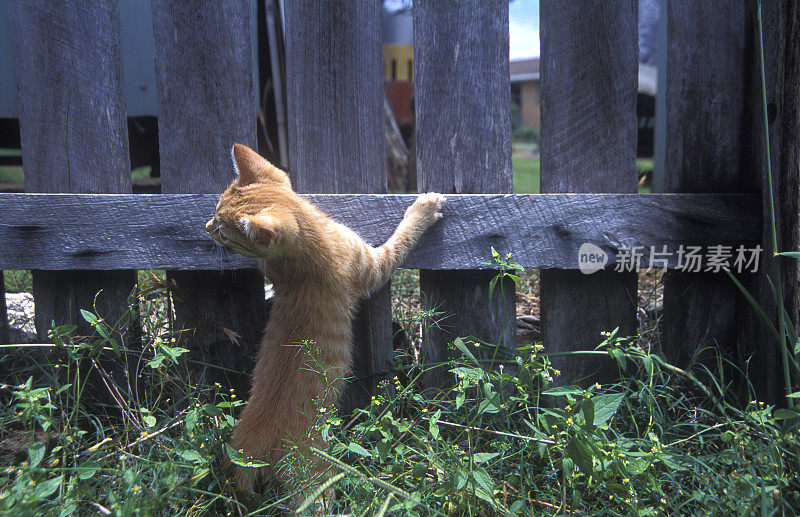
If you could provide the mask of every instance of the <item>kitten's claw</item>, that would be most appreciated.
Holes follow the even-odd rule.
[[[437,193],[426,193],[417,197],[415,201],[406,211],[405,217],[411,217],[415,216],[420,218],[423,223],[432,224],[443,218],[442,210],[445,203],[445,196]]]

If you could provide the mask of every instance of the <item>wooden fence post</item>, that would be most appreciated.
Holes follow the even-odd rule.
[[[4,274],[2,270],[0,270],[0,344],[5,344],[9,343],[9,323],[8,318],[4,284]]]
[[[800,148],[800,90],[798,83],[800,76],[800,5],[796,2],[765,0],[762,4],[766,92],[777,237],[779,251],[799,251],[800,221],[798,189],[800,185]],[[779,263],[787,325],[797,329],[800,286],[800,275],[797,258],[771,258],[772,241],[764,128],[764,113],[762,104],[757,23],[755,2],[750,2],[744,31],[751,39],[745,43],[745,99],[749,100],[745,110],[742,148],[743,168],[760,183],[763,205],[762,259],[759,272],[744,279],[751,292],[767,311],[776,326],[778,321],[771,284],[777,286],[775,262]],[[783,374],[780,355],[773,336],[751,307],[744,305],[742,317],[745,326],[741,346],[744,357],[750,357],[749,372],[759,399],[784,404]],[[796,345],[788,340],[789,355]]]
[[[295,0],[285,3],[287,100],[290,174],[295,190],[302,193],[385,193],[388,187],[383,138],[380,20],[380,3],[369,0]],[[390,290],[388,285],[361,303],[354,327],[354,380],[341,398],[341,408],[346,412],[366,404],[393,359]]]
[[[159,147],[163,193],[221,193],[235,177],[231,157],[231,146],[236,142],[256,148],[256,110],[254,93],[255,83],[251,36],[250,3],[246,0],[226,3],[224,7],[162,0],[152,2],[156,76],[158,95]],[[208,369],[202,379],[206,383],[223,381],[245,392],[249,391],[249,382],[243,374],[250,372],[265,323],[264,279],[256,269],[220,271],[169,271],[169,277],[177,286],[174,302],[177,326],[190,330],[189,342],[195,360],[229,369]],[[239,335],[237,344],[224,330],[232,331]]]
[[[117,2],[42,2],[20,0],[9,3],[14,48],[21,138],[26,192],[130,193],[131,187],[118,9]],[[77,324],[79,334],[92,334],[93,330],[80,314],[79,309],[95,310],[112,326],[126,313],[128,297],[136,282],[136,271],[84,271],[33,271],[33,288],[36,307],[35,324],[40,339],[45,340],[52,322]]]
[[[508,61],[508,2],[504,0],[477,0],[455,3],[420,0],[414,6],[416,142],[418,180],[421,192],[434,191],[446,194],[511,193],[513,189],[511,155],[510,91]],[[426,308],[444,312],[446,318],[438,326],[428,325],[426,333],[426,363],[446,361],[454,355],[447,347],[457,336],[471,336],[511,349],[515,348],[515,286],[513,282],[498,284],[490,302],[489,283],[497,271],[440,271],[420,270],[420,284]],[[430,370],[425,380],[426,385],[443,387],[452,382],[451,375],[442,369]],[[490,259],[490,249],[486,248],[486,259]],[[513,250],[499,249],[504,254]]]
[[[637,134],[636,104],[638,55],[637,36],[637,3],[633,0],[616,0],[603,2],[542,0],[540,13],[541,61],[541,192],[635,193],[637,188],[636,156]],[[637,280],[635,272],[620,273],[606,270],[585,276],[580,270],[541,270],[541,306],[543,339],[549,351],[558,352],[592,349],[603,340],[600,332],[619,327],[622,336],[636,333]],[[616,375],[616,366],[610,362],[579,355],[553,359],[554,366],[563,372],[562,383],[573,383],[597,373],[593,379],[607,379]],[[564,212],[563,219],[566,232],[572,215]]]
[[[748,102],[760,105],[760,94],[748,100],[745,96],[745,17],[747,8],[744,2],[668,2],[668,39],[666,81],[667,123],[665,169],[665,192],[726,192],[759,191],[759,178],[743,165],[742,157],[743,113]],[[664,277],[664,319],[662,347],[668,359],[682,367],[686,366],[702,346],[718,344],[720,351],[730,359],[735,359],[735,345],[742,329],[737,315],[743,300],[737,299],[736,287],[723,273],[669,271]]]

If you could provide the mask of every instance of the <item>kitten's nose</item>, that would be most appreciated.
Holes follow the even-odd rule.
[[[207,232],[211,233],[214,227],[214,219],[212,218],[206,223],[205,227]]]

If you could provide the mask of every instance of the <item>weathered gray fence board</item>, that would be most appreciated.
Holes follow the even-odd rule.
[[[131,191],[118,7],[116,2],[52,2],[17,1],[9,3],[14,48],[21,138],[27,192],[63,192],[126,193]],[[136,283],[135,271],[101,275],[94,271],[79,271],[43,273],[34,270],[33,277],[37,332],[43,337],[54,318],[60,323],[78,323],[80,333],[90,332],[88,324],[80,317],[79,308],[91,309],[95,294],[102,289],[97,308],[101,315],[111,321],[118,319],[127,308],[126,296]]]
[[[380,3],[369,0],[298,0],[285,3],[286,69],[290,177],[296,191],[308,193],[384,193],[388,187],[383,139],[380,19]],[[392,359],[390,293],[388,286],[375,293],[363,303],[354,326],[354,375],[359,381],[352,383],[342,400],[344,410],[367,403],[380,378],[376,374],[386,371]]]
[[[7,306],[5,297],[4,280],[4,274],[2,269],[0,269],[0,344],[7,343],[9,342],[9,325],[7,311]]]
[[[636,162],[637,124],[636,109],[638,49],[637,42],[637,5],[635,0],[616,0],[603,2],[542,0],[540,13],[541,33],[541,192],[636,192],[637,183]],[[602,340],[600,333],[618,327],[623,335],[636,333],[636,274],[604,272],[587,277],[576,271],[541,271],[541,307],[543,340],[550,351],[590,350]],[[553,361],[564,374],[561,382],[572,383],[598,370],[606,377],[616,374],[616,366],[583,356],[570,356]],[[605,226],[606,219],[598,219],[598,226]]]
[[[508,63],[508,2],[504,0],[474,0],[455,3],[431,0],[414,2],[416,139],[418,180],[420,191],[433,191],[447,194],[510,193],[513,187],[511,157],[510,89]],[[462,271],[437,272],[423,269],[420,273],[420,285],[427,307],[452,315],[439,326],[429,326],[426,333],[426,358],[430,363],[445,360],[451,355],[447,346],[455,337],[469,335],[510,348],[515,346],[515,299],[514,284],[509,282],[497,291],[490,303],[488,292],[491,274]],[[445,386],[453,380],[445,371],[430,371],[425,384]],[[480,217],[497,220],[507,216],[501,212],[488,212]],[[510,242],[495,247],[504,253],[514,250]],[[487,246],[482,252],[488,258]]]
[[[800,119],[800,3],[767,0],[762,3],[764,30],[765,74],[768,119],[778,244],[778,251],[798,250],[800,234],[798,185],[800,181],[799,161]],[[748,62],[753,63],[744,71],[747,75],[745,99],[760,99],[748,103],[744,115],[745,125],[742,142],[745,169],[756,171],[763,193],[764,230],[762,246],[767,250],[772,250],[772,238],[769,220],[769,203],[763,116],[758,48],[755,43],[757,35],[755,28],[752,32],[753,43],[746,46]],[[742,351],[746,354],[756,353],[750,364],[751,377],[758,391],[759,398],[782,402],[783,378],[780,356],[772,336],[750,307],[745,307],[743,316]],[[783,301],[787,322],[797,329],[800,284],[799,263],[795,258],[778,258],[783,290]],[[772,289],[767,274],[775,285],[775,271],[772,264],[764,264],[758,274],[745,279],[749,288],[778,326]],[[757,22],[755,8],[747,12],[746,26],[754,27]],[[795,344],[788,340],[790,355]]]
[[[163,193],[213,193],[218,196],[235,176],[229,152],[234,142],[256,147],[255,73],[251,50],[250,5],[247,0],[228,2],[224,8],[200,8],[192,3],[156,0],[152,3],[156,77],[158,93],[159,141]],[[173,271],[168,274],[177,284],[175,308],[178,325],[192,330],[191,347],[203,360],[245,373],[250,371],[265,322],[264,280],[257,270],[250,269],[231,275],[219,271]],[[241,336],[238,347],[231,342],[224,329],[231,330]],[[243,389],[248,385],[244,376],[227,380]],[[207,382],[216,381],[223,372],[208,372]],[[213,208],[205,212],[206,220],[213,215]]]
[[[666,246],[674,253],[679,245],[743,244],[749,246],[761,241],[760,196],[743,194],[578,194],[496,195],[449,195],[444,209],[445,217],[426,234],[406,262],[405,267],[429,269],[476,269],[489,267],[479,263],[488,259],[490,246],[512,252],[516,261],[528,268],[578,269],[578,247],[584,242],[592,242],[612,255],[619,246]],[[214,269],[251,267],[254,262],[216,247],[203,226],[213,214],[218,195],[144,195],[0,194],[0,213],[6,214],[0,224],[0,269],[84,269]],[[339,222],[355,229],[367,242],[377,245],[386,240],[417,195],[357,195],[311,194],[306,197]],[[676,256],[670,257],[670,267],[676,266]]]
[[[668,3],[668,38],[666,100],[668,106],[667,115],[665,190],[669,192],[738,192],[759,190],[759,178],[742,160],[743,112],[748,102],[760,105],[759,96],[745,97],[746,4],[742,2],[696,2],[680,1]],[[743,319],[736,317],[742,301],[737,299],[736,286],[722,274],[672,272],[664,276],[664,312],[662,346],[668,358],[684,368],[700,347],[716,343],[728,358],[733,359]]]

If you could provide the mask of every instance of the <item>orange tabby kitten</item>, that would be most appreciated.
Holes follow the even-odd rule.
[[[350,229],[334,221],[293,191],[288,176],[249,148],[236,143],[231,152],[238,176],[222,195],[213,218],[205,227],[215,241],[246,256],[260,259],[261,270],[273,282],[275,297],[253,374],[250,398],[233,435],[232,446],[246,456],[269,463],[262,469],[237,468],[236,481],[240,488],[251,491],[258,476],[286,481],[287,475],[279,464],[292,442],[306,452],[309,446],[322,446],[322,438],[312,430],[320,403],[329,408],[342,390],[343,378],[349,373],[351,357],[351,322],[358,299],[384,285],[427,228],[442,218],[443,195],[425,194],[418,197],[388,241],[379,248],[370,247]],[[327,374],[327,381],[310,362],[321,363]],[[324,471],[323,466],[316,462],[316,471]]]

